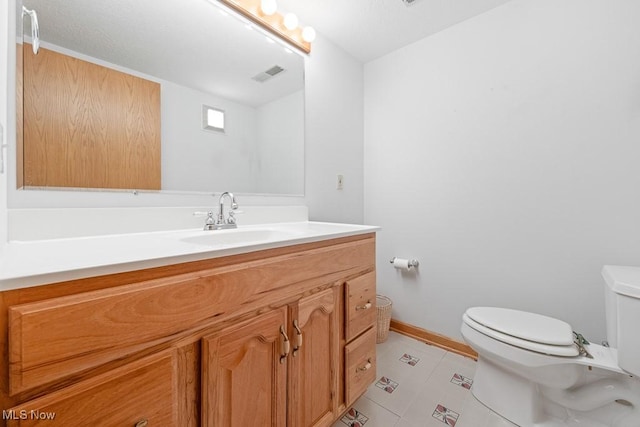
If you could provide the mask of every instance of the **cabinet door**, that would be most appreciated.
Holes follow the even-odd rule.
[[[202,424],[209,427],[286,426],[286,382],[287,368],[286,357],[280,359],[284,351],[285,334],[281,333],[281,327],[286,328],[287,308],[283,308],[266,313],[246,322],[228,327],[216,334],[203,338],[202,345]]]
[[[291,332],[292,352],[289,362],[291,368],[289,382],[291,401],[289,425],[303,427],[331,425],[337,413],[337,395],[340,355],[339,357],[340,335],[338,329],[338,286],[301,299],[296,307],[292,308]]]

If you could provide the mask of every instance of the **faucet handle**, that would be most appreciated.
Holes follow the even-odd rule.
[[[226,223],[228,224],[236,224],[236,222],[235,215],[233,210],[229,211]]]
[[[213,229],[213,225],[215,224],[214,214],[213,211],[204,212],[202,211],[197,211],[192,214],[195,216],[207,216],[204,227],[204,230],[209,230]]]
[[[213,211],[209,211],[207,214],[207,218],[205,224],[207,225],[211,225],[215,223],[214,216],[214,215]]]

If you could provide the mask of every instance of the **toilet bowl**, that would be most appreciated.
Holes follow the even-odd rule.
[[[510,421],[522,427],[559,427],[563,426],[614,427],[640,427],[640,341],[637,337],[637,329],[640,324],[640,267],[604,266],[603,273],[606,284],[607,337],[612,347],[591,344],[583,345],[590,357],[581,353],[574,339],[572,328],[566,322],[537,314],[504,308],[486,307],[471,307],[464,313],[461,331],[463,338],[478,354],[478,362],[472,390],[473,395],[486,406]]]

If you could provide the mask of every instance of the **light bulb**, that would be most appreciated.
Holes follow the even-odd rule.
[[[276,0],[261,0],[261,9],[264,14],[268,16],[273,15],[277,10],[277,4]]]
[[[313,42],[315,40],[316,36],[316,32],[313,27],[308,26],[303,28],[302,35],[303,40],[309,43]]]
[[[289,30],[293,30],[297,28],[298,26],[298,19],[296,15],[292,13],[287,13],[284,18],[284,26]]]

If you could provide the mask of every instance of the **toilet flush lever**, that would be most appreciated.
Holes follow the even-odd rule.
[[[588,358],[593,359],[593,356],[588,352],[584,346],[584,345],[588,345],[589,343],[582,335],[574,331],[573,333],[574,337],[574,342],[578,348],[579,352],[580,355]]]

